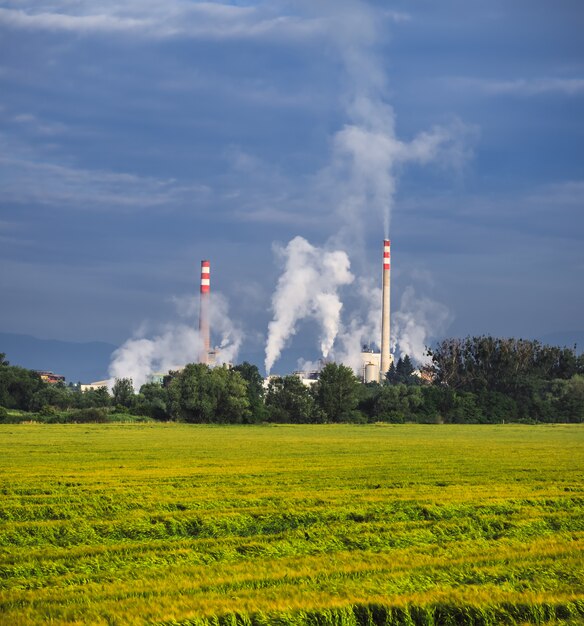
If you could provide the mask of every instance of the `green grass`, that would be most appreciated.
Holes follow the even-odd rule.
[[[215,427],[149,423],[97,425],[0,425],[0,624],[172,624],[206,626],[283,624],[339,625],[415,625],[578,624],[584,622],[584,427],[577,425],[424,426],[420,425]]]

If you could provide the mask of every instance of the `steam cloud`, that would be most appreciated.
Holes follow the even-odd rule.
[[[327,357],[332,347],[339,328],[342,304],[338,294],[339,287],[353,282],[348,256],[342,251],[329,251],[313,246],[302,237],[295,237],[280,253],[284,261],[284,271],[279,280],[272,301],[273,319],[269,324],[266,348],[265,369],[268,374],[289,338],[295,334],[298,321],[307,318],[314,318],[320,324],[320,347],[323,358]]]
[[[174,298],[178,315],[185,320],[190,318],[190,324],[185,321],[164,325],[153,337],[147,338],[143,329],[135,337],[128,340],[112,354],[112,360],[109,367],[110,385],[117,378],[131,378],[137,391],[147,381],[152,373],[177,369],[197,360],[202,348],[202,341],[197,330],[193,328],[198,309],[198,299],[194,297]],[[242,332],[229,318],[227,300],[219,293],[211,293],[210,310],[213,323],[212,331],[219,336],[219,353],[217,358],[219,364],[235,361],[242,339]]]
[[[438,336],[444,332],[451,319],[451,314],[446,306],[427,297],[418,297],[413,286],[408,286],[403,293],[400,304],[400,310],[392,316],[395,340],[394,347],[402,356],[406,354],[419,364],[425,364],[429,360],[426,353],[426,347],[430,339]]]
[[[441,164],[459,167],[468,157],[466,145],[470,129],[459,122],[449,127],[436,126],[429,131],[419,133],[409,142],[396,138],[394,109],[387,103],[388,87],[382,64],[375,51],[384,17],[396,17],[357,0],[324,0],[306,5],[328,24],[328,36],[337,48],[345,69],[346,87],[343,99],[347,122],[332,138],[331,162],[319,175],[317,192],[336,208],[341,227],[328,244],[362,254],[364,247],[363,225],[370,221],[369,214],[375,212],[383,224],[386,239],[389,235],[390,220],[400,167],[408,163],[425,164],[439,159]],[[343,328],[340,323],[341,302],[336,289],[347,282],[343,277],[325,275],[325,253],[297,236],[286,248],[287,262],[273,298],[274,319],[269,325],[265,364],[268,373],[288,340],[296,331],[296,323],[306,317],[316,317],[322,324],[321,352],[325,357],[329,354],[340,331],[334,357],[358,370],[362,340],[380,336],[380,292],[369,284],[362,292],[370,306],[368,311],[353,315],[351,322]],[[422,306],[398,313],[397,321],[400,332],[398,346],[420,361],[423,357],[423,342],[428,333],[430,317],[423,310],[430,308],[428,300],[421,300]],[[348,255],[338,250],[336,255],[343,255],[348,269]]]
[[[396,137],[394,109],[388,104],[388,89],[387,80],[381,61],[375,50],[386,14],[363,2],[356,0],[344,0],[340,2],[323,2],[330,26],[329,34],[339,52],[346,73],[346,92],[343,97],[347,122],[333,137],[331,165],[321,174],[327,187],[333,191],[338,213],[344,226],[339,235],[342,241],[349,243],[361,239],[365,215],[375,212],[384,226],[385,237],[389,236],[390,219],[400,168],[407,163],[425,164],[440,159],[441,164],[459,167],[467,158],[466,140],[471,129],[458,121],[449,127],[436,126],[429,131],[419,133],[409,143]],[[320,8],[322,3],[314,3]]]

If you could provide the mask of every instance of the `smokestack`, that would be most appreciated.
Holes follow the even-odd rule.
[[[384,239],[383,246],[383,262],[382,285],[382,325],[381,348],[381,359],[380,378],[382,383],[385,379],[385,376],[390,367],[391,362],[390,351],[390,274],[391,270],[390,239]]]
[[[208,364],[210,348],[210,334],[209,311],[210,289],[210,261],[206,260],[201,260],[201,267],[200,294],[200,305],[199,332],[202,343],[201,353],[199,357],[199,363]]]

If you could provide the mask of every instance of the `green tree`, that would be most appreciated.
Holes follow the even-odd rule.
[[[318,410],[313,396],[310,391],[296,375],[281,377],[272,377],[268,385],[265,401],[269,421],[284,423],[312,423],[324,421],[324,414]]]
[[[396,364],[392,362],[388,371],[386,374],[386,379],[388,384],[395,384],[416,385],[420,385],[420,378],[414,374],[415,369],[408,354],[399,358]]]
[[[317,405],[323,412],[329,422],[353,421],[356,417],[355,411],[358,400],[359,381],[350,368],[341,364],[327,363],[321,372],[318,380],[312,389]]]
[[[170,413],[173,418],[195,423],[240,423],[249,418],[249,402],[247,396],[247,384],[239,373],[225,367],[217,367],[212,369],[203,364],[189,364],[180,372],[172,377],[168,385],[168,391],[170,403]]]
[[[5,365],[0,366],[0,405],[7,408],[18,409],[27,411],[31,410],[32,401],[36,392],[42,389],[44,384],[37,373],[20,367]]]
[[[76,406],[79,408],[104,408],[111,405],[111,397],[106,386],[101,386],[96,389],[92,389],[78,393],[76,397]]]
[[[423,401],[421,389],[416,386],[409,386],[402,383],[391,385],[385,385],[381,387],[379,393],[375,399],[372,416],[375,420],[402,423],[405,421],[415,420]]]
[[[75,397],[73,392],[63,385],[49,384],[44,384],[42,388],[35,392],[31,400],[30,407],[31,411],[38,411],[47,406],[56,407],[63,410],[71,408],[75,403]]]
[[[6,354],[4,353],[0,353],[0,367],[5,366],[9,366],[9,362],[10,361],[6,360]]]
[[[566,381],[559,381],[556,383],[555,396],[553,407],[558,420],[575,423],[580,423],[584,422],[584,376],[578,374]]]
[[[129,378],[116,378],[112,388],[113,404],[116,405],[120,405],[129,408],[132,406],[134,395],[133,381]]]
[[[153,382],[146,383],[140,388],[140,392],[135,398],[133,410],[138,414],[148,416],[158,420],[166,420],[170,418],[169,399],[168,389],[164,387],[159,383]]]
[[[257,366],[247,362],[243,362],[232,369],[238,372],[247,384],[247,396],[249,404],[250,416],[250,421],[255,422],[261,422],[265,420],[267,416],[265,404],[265,394],[264,381]]]
[[[396,370],[396,365],[393,359],[385,376],[385,380],[386,384],[390,384],[391,385],[395,384],[399,384],[400,380]]]

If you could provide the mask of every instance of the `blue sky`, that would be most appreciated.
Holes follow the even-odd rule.
[[[377,284],[385,212],[389,210],[393,263],[392,310],[403,313],[395,328],[419,328],[419,342],[443,335],[490,334],[529,337],[584,330],[584,9],[578,0],[399,2],[246,2],[140,1],[0,0],[0,330],[54,339],[121,343],[138,333],[154,334],[178,321],[177,303],[196,293],[200,258],[212,260],[213,288],[223,294],[242,339],[239,357],[262,363],[274,292],[285,261],[281,251],[298,235],[323,253],[341,249],[349,256],[354,282],[338,286],[342,323],[347,330],[363,304],[357,290]],[[292,367],[298,357],[319,358],[319,320],[309,315],[298,323],[279,360],[281,370]],[[347,128],[365,132],[359,160],[344,141]]]

